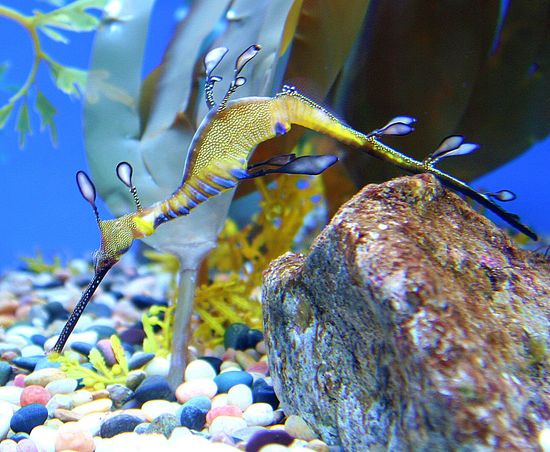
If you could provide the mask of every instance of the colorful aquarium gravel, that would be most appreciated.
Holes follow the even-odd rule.
[[[48,355],[67,316],[91,276],[86,262],[74,260],[65,269],[58,266],[11,271],[0,277],[0,451],[31,450],[49,451],[66,450],[89,451],[148,450],[268,451],[273,450],[329,450],[327,445],[318,439],[301,418],[284,414],[272,386],[262,332],[241,323],[231,325],[212,347],[197,345],[191,349],[192,359],[185,370],[185,381],[173,390],[166,380],[170,357],[165,346],[168,324],[165,318],[171,313],[165,296],[170,291],[170,275],[153,266],[123,266],[111,276],[84,314],[63,355]]]

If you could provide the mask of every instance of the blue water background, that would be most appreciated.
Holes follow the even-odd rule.
[[[64,259],[89,256],[98,247],[99,233],[90,207],[81,197],[76,187],[74,176],[77,170],[87,168],[84,149],[82,126],[82,106],[79,100],[70,99],[55,88],[45,67],[39,71],[38,84],[57,109],[58,145],[53,147],[48,133],[40,133],[38,117],[31,111],[31,118],[34,134],[28,138],[24,149],[19,149],[14,117],[0,133],[0,271],[20,266],[22,256],[34,256],[39,251],[49,258],[57,254]],[[550,137],[537,144],[528,152],[506,165],[474,182],[472,186],[492,191],[505,188],[515,192],[519,198],[506,206],[540,234],[550,234]],[[25,31],[11,22],[0,19],[0,62],[10,61],[10,69],[2,81],[0,100],[3,105],[7,96],[4,90],[6,83],[22,83],[30,67],[31,59],[31,43]],[[173,12],[182,4],[177,0],[163,0],[155,10],[151,29],[156,31],[149,41],[143,74],[147,73],[159,63],[164,49],[174,29],[177,15]],[[87,67],[93,35],[87,34],[70,34],[70,46],[48,42],[46,48],[62,63],[83,68]],[[42,6],[39,2],[4,1],[3,4],[25,11]],[[111,218],[107,210],[99,201],[100,212],[103,218]]]

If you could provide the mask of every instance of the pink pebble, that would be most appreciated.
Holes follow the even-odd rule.
[[[251,372],[259,373],[263,375],[267,375],[269,371],[269,367],[267,362],[265,361],[260,361],[255,363],[248,367],[247,367],[246,371]]]
[[[22,440],[18,442],[16,448],[16,452],[38,452],[38,449],[34,442],[30,439],[22,439]]]
[[[68,422],[59,428],[57,437],[55,443],[55,451],[70,450],[81,452],[90,452],[94,451],[95,447],[93,438],[89,431],[78,423],[76,422]]]
[[[14,386],[24,388],[25,386],[24,382],[26,375],[22,374],[19,374],[15,376],[14,381]]]
[[[20,398],[20,406],[22,407],[31,404],[36,403],[44,405],[50,400],[51,396],[49,392],[44,387],[37,385],[30,385],[25,388],[22,392]]]
[[[227,416],[242,417],[243,411],[239,407],[230,405],[226,405],[224,406],[216,407],[212,409],[208,412],[206,416],[206,420],[207,424],[211,424],[212,421],[217,417],[222,415]]]
[[[216,383],[212,380],[208,379],[195,379],[197,380],[188,381],[183,383],[176,388],[175,394],[177,399],[179,403],[184,403],[196,396],[204,395],[211,399],[217,392],[217,387]]]
[[[100,351],[105,359],[106,363],[110,366],[112,366],[117,363],[116,358],[113,351],[110,339],[102,339],[97,342],[96,346]]]

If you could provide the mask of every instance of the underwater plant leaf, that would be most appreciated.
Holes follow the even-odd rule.
[[[0,109],[0,129],[2,129],[5,125],[10,116],[12,111],[13,111],[14,104],[10,103],[8,104],[7,104],[1,108]]]
[[[117,335],[112,335],[110,339],[112,350],[117,362],[121,369],[124,374],[128,374],[128,364],[125,352],[120,340]]]
[[[92,14],[87,12],[88,9],[93,9],[102,10],[107,4],[109,0],[76,0],[67,5],[56,9],[48,13],[35,12],[35,23],[39,26],[45,25],[75,32],[82,32],[95,30],[100,23],[99,19]]]
[[[372,3],[361,33],[340,78],[335,97],[337,108],[351,125],[358,130],[371,130],[386,124],[387,118],[403,112],[418,119],[416,132],[407,137],[383,137],[389,145],[405,149],[407,154],[420,160],[438,145],[441,137],[451,135],[456,129],[469,102],[479,73],[490,50],[499,15],[499,1],[480,2],[473,0],[453,3],[429,2],[418,0],[408,0],[400,3],[399,9],[390,0]],[[356,154],[345,160],[349,172],[358,185],[385,180],[401,173],[377,160]],[[471,166],[466,158],[451,162],[462,167]],[[474,133],[468,137],[477,142],[481,142]]]
[[[22,148],[24,147],[26,135],[32,133],[29,116],[27,102],[23,101],[19,108],[17,119],[16,128],[19,134],[19,147]]]
[[[59,32],[52,29],[52,28],[45,26],[43,26],[39,28],[43,33],[51,39],[57,42],[63,43],[64,44],[68,44],[69,40],[66,36]]]
[[[83,70],[62,65],[52,61],[49,61],[49,65],[55,84],[60,90],[66,94],[75,96],[80,98],[80,94],[84,92],[87,79],[87,72]]]
[[[56,109],[39,89],[37,92],[35,107],[40,117],[41,123],[40,127],[42,131],[48,126],[51,134],[52,142],[57,145],[57,130],[55,122],[54,117],[57,113]]]
[[[106,376],[111,376],[111,373],[106,363],[104,358],[101,353],[97,348],[92,348],[88,356],[90,362],[96,370]]]

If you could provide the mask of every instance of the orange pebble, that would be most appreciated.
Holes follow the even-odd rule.
[[[216,407],[212,409],[207,413],[206,417],[206,421],[208,425],[218,416],[227,416],[242,417],[243,411],[239,407],[230,405],[226,405],[224,406]]]
[[[31,404],[36,403],[44,405],[50,400],[51,396],[49,392],[44,387],[37,385],[30,385],[25,388],[21,394],[20,399],[20,406],[22,407]]]

